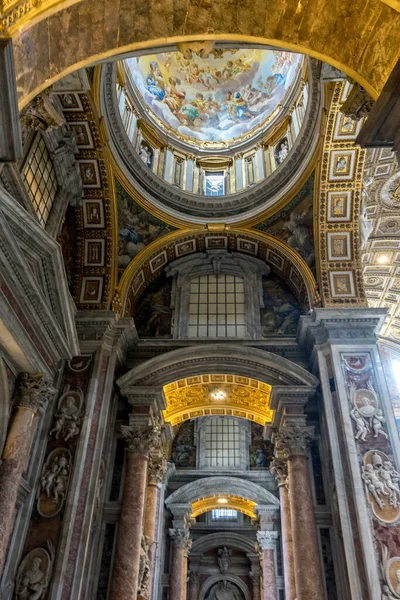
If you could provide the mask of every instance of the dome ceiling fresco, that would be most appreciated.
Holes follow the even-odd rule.
[[[179,52],[170,52],[130,58],[126,62],[139,99],[157,123],[171,133],[175,132],[193,142],[197,141],[225,145],[227,141],[250,135],[277,115],[291,87],[298,79],[297,75],[301,69],[303,56],[283,51],[252,49],[217,50],[206,58],[194,55],[189,59]]]

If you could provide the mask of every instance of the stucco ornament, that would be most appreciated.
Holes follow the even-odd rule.
[[[279,487],[284,485],[288,486],[288,479],[287,460],[281,459],[274,457],[271,462],[270,467],[270,473],[274,476]]]
[[[228,572],[229,567],[230,563],[230,558],[232,553],[231,549],[230,551],[225,545],[225,547],[218,549],[218,565],[221,573],[224,575]]]
[[[81,390],[72,390],[66,389],[59,399],[56,413],[54,417],[53,426],[49,433],[50,437],[54,435],[55,439],[62,438],[65,442],[79,435],[81,425],[82,417],[83,395]]]
[[[31,409],[36,413],[40,410],[44,410],[48,402],[54,394],[56,390],[47,382],[43,373],[23,373],[20,375],[19,388],[19,392],[16,404],[18,406]]]
[[[135,422],[135,417],[131,414],[129,417],[129,425],[125,426],[121,426],[121,432],[127,443],[127,451],[145,455],[149,455],[151,450],[159,447],[161,431],[161,422],[157,420],[151,425],[147,426],[143,426]]]
[[[385,454],[378,450],[370,450],[364,456],[362,470],[362,476],[365,486],[365,491],[367,499],[376,517],[382,521],[388,523],[396,521],[400,515],[400,489],[399,485],[400,477],[393,464]]]
[[[285,458],[292,456],[299,455],[308,456],[308,445],[313,436],[313,427],[301,427],[296,425],[293,427],[284,427],[275,437],[275,446],[278,451],[282,451]]]
[[[382,542],[380,543],[381,549],[381,572],[383,581],[382,590],[382,600],[395,600],[400,599],[400,557],[390,557],[389,551],[386,545]]]
[[[71,467],[71,456],[69,451],[65,448],[58,448],[50,453],[43,468],[39,483],[38,494],[38,502],[37,506],[39,514],[44,517],[51,517],[56,515],[61,509],[64,503],[66,497]]]
[[[40,600],[44,598],[49,584],[52,572],[54,559],[54,548],[51,542],[47,542],[47,549],[41,548],[35,548],[23,559],[18,569],[16,580],[16,587],[15,596],[17,600]]]
[[[141,541],[140,560],[139,567],[138,586],[138,590],[139,594],[145,597],[148,597],[150,582],[150,573],[151,551],[151,547],[150,542],[148,537],[143,535]]]
[[[371,381],[369,381],[366,388],[358,388],[353,380],[350,385],[350,397],[353,407],[350,414],[355,423],[356,428],[355,435],[356,440],[365,441],[369,433],[372,432],[374,438],[383,437],[388,439],[388,436],[383,427],[386,422],[382,410],[379,406],[379,399]]]

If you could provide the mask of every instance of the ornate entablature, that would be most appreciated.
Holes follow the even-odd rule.
[[[318,139],[317,133],[320,121],[322,89],[319,73],[321,64],[296,54],[258,48],[217,49],[218,58],[185,60],[179,52],[135,56],[121,63],[109,63],[103,67],[101,77],[101,105],[118,176],[129,191],[141,203],[168,214],[177,224],[216,222],[233,223],[245,219],[254,221],[277,210],[289,195],[296,192],[309,174]],[[169,68],[175,73],[182,60],[190,71],[196,64],[200,74],[195,77],[187,72],[185,81],[169,74]],[[153,77],[143,74],[153,68]],[[158,85],[152,83],[157,77]]]

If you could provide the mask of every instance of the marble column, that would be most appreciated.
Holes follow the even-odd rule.
[[[263,600],[277,600],[275,565],[275,555],[278,536],[278,532],[274,531],[261,531],[257,533],[257,538],[261,551],[263,579]]]
[[[260,571],[258,570],[253,569],[250,573],[250,577],[252,584],[252,600],[261,600],[261,592]]]
[[[46,381],[42,373],[31,374],[23,373],[20,379],[19,392],[17,397],[15,411],[7,437],[0,464],[0,576],[3,571],[9,541],[13,528],[18,491],[22,475],[27,468],[33,439],[36,428],[36,418],[39,412],[44,409],[48,401],[55,391]]]
[[[147,574],[148,584],[147,597],[151,599],[151,591],[153,586],[154,564],[154,560],[156,536],[156,527],[157,515],[159,508],[159,485],[166,475],[167,465],[166,454],[164,449],[161,445],[158,447],[152,448],[149,455],[148,472],[148,479],[146,495],[143,534],[149,549],[148,563],[148,576]]]
[[[308,467],[308,455],[307,450],[309,441],[312,439],[313,427],[301,427],[296,425],[291,427],[283,427],[275,437],[275,449],[288,460],[288,476],[290,495],[290,506],[292,530],[294,563],[297,600],[319,600],[324,597],[324,590],[317,532],[315,521],[310,479]]]
[[[170,585],[169,600],[186,600],[187,574],[187,557],[191,547],[192,542],[187,529],[179,529],[176,528],[170,529],[169,533],[172,539],[172,556],[170,576]]]
[[[136,600],[141,582],[139,578],[141,561],[143,565],[143,554],[146,550],[142,537],[147,479],[148,462],[150,450],[159,441],[161,430],[159,424],[144,427],[136,423],[134,415],[130,415],[130,425],[121,427],[122,434],[127,439],[125,477],[115,554],[110,599],[115,600]]]
[[[198,600],[200,575],[198,571],[196,570],[191,569],[189,572],[189,600]]]
[[[286,600],[296,600],[295,574],[294,569],[293,544],[289,494],[287,478],[288,480],[287,462],[285,460],[274,458],[271,463],[270,468],[271,472],[274,476],[277,482],[280,496],[280,510],[281,524],[282,546],[282,552],[284,576],[285,592],[285,596]]]

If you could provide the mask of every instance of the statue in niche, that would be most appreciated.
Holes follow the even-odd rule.
[[[140,560],[139,564],[138,589],[140,595],[147,597],[149,591],[150,579],[150,574],[151,548],[148,537],[143,535],[141,541]]]
[[[49,433],[50,437],[54,435],[55,439],[59,439],[61,437],[65,442],[79,435],[82,416],[82,412],[83,396],[81,390],[76,390],[70,391],[67,385],[58,402],[57,411],[54,418],[54,423],[52,428]]]
[[[243,596],[239,589],[235,585],[228,581],[224,580],[219,582],[211,588],[208,600],[243,600]]]
[[[54,549],[51,543],[47,542],[48,551],[43,548],[36,548],[29,553],[22,561],[18,569],[16,580],[16,591],[15,593],[17,600],[42,600],[45,596],[49,584],[54,560]]]
[[[222,549],[218,549],[218,558],[217,562],[221,572],[224,576],[226,574],[229,568],[230,560],[231,554],[232,556],[232,551],[227,548],[228,547],[223,547]]]
[[[139,156],[143,163],[147,165],[150,169],[152,167],[152,163],[153,155],[152,151],[149,145],[142,141],[140,145],[139,152]]]

